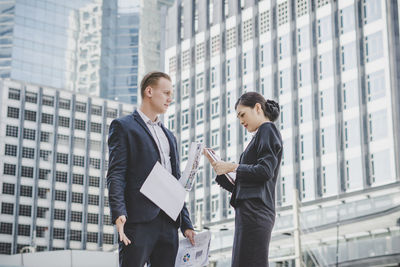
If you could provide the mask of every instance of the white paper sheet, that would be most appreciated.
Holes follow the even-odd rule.
[[[210,149],[211,148],[206,148],[205,150],[207,154],[207,158],[208,158],[210,162],[219,161],[221,161],[220,156],[215,153],[214,150]],[[235,184],[236,177],[236,173],[234,172],[230,172],[226,174],[225,175],[232,184]]]
[[[176,260],[175,267],[197,267],[204,266],[208,265],[209,248],[211,239],[211,233],[208,231],[199,233],[195,236],[195,246],[192,246],[189,240],[185,239],[180,241]]]
[[[180,180],[179,180],[186,190],[187,191],[191,191],[195,178],[196,173],[199,167],[199,164],[203,149],[204,149],[204,145],[201,143],[192,142],[190,146],[188,157],[188,160],[184,171],[181,176]]]
[[[169,216],[174,220],[176,220],[183,207],[186,194],[186,191],[179,181],[172,175],[157,161],[157,162],[150,173],[145,182],[139,191],[143,194],[159,207]]]

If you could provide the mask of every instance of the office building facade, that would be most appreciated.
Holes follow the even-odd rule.
[[[190,141],[202,141],[229,161],[237,161],[252,136],[239,125],[234,108],[237,98],[246,91],[257,91],[267,98],[279,101],[281,113],[277,123],[282,135],[284,146],[281,168],[276,190],[278,213],[275,229],[291,225],[293,201],[298,197],[303,205],[302,213],[310,210],[327,216],[325,206],[333,206],[335,211],[353,206],[357,211],[360,198],[383,195],[392,196],[399,192],[400,167],[399,160],[400,151],[399,54],[399,31],[398,4],[394,1],[374,0],[352,1],[263,0],[221,1],[181,0],[168,10],[165,62],[165,69],[172,77],[175,90],[175,101],[166,116],[167,124],[177,135],[181,151],[182,163],[184,167]],[[193,219],[197,224],[229,231],[217,234],[214,252],[229,260],[230,243],[225,241],[232,237],[234,211],[229,205],[229,194],[219,188],[213,180],[215,176],[209,164],[202,162],[194,191],[188,196],[188,205]],[[386,227],[380,226],[367,230],[372,232],[381,228],[394,230],[385,233],[398,241],[398,225],[390,215]],[[335,235],[319,236],[321,243],[340,239],[341,245],[346,232],[340,238]],[[270,249],[278,254],[284,250],[279,242],[273,240]],[[370,208],[371,216],[382,216],[378,209]],[[346,224],[336,214],[332,224]],[[387,201],[389,208],[397,204],[394,196]],[[316,233],[322,224],[309,223]],[[298,189],[298,195],[293,195],[293,189]],[[355,211],[351,220],[357,220]],[[303,230],[311,231],[303,224]],[[348,202],[353,205],[340,206]]]
[[[107,168],[108,157],[106,140],[110,123],[116,117],[132,113],[134,106],[113,101],[57,89],[6,79],[2,79],[0,86],[0,106],[2,113],[0,121],[0,152],[1,156],[0,195],[1,208],[0,215],[0,254],[18,254],[23,247],[34,247],[37,251],[66,249],[109,250],[114,249],[114,226],[111,225],[105,176]]]

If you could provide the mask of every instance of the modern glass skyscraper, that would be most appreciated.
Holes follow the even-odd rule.
[[[277,185],[277,203],[279,210],[275,228],[284,231],[291,225],[292,215],[291,207],[295,198],[292,190],[297,188],[303,207],[303,230],[316,233],[320,246],[346,237],[347,233],[324,235],[316,228],[327,223],[346,224],[339,209],[362,209],[363,202],[351,202],[358,198],[371,198],[371,193],[392,195],[384,190],[392,187],[399,194],[400,160],[400,127],[399,76],[400,58],[398,5],[395,1],[375,0],[352,1],[306,0],[222,1],[180,0],[169,9],[167,20],[165,70],[172,76],[177,98],[166,116],[169,127],[178,137],[184,167],[190,141],[202,141],[230,161],[236,161],[252,136],[239,125],[234,109],[235,100],[244,92],[255,91],[280,102],[281,113],[278,123],[284,142],[284,150],[280,175]],[[194,220],[210,227],[225,228],[232,223],[233,211],[229,206],[229,195],[218,187],[213,180],[215,176],[209,164],[202,163],[197,178],[196,189],[189,195],[188,204]],[[223,254],[229,251],[229,233],[224,233],[214,240],[214,252]],[[394,219],[382,219],[387,223],[371,228],[367,231],[378,231],[386,227],[396,229],[397,238],[384,231],[390,240],[398,240],[398,228]],[[289,252],[293,245],[273,239],[271,250],[277,258],[286,248]],[[370,216],[381,216],[377,207],[368,205]],[[362,226],[368,224],[368,220],[348,232],[360,233]],[[397,205],[394,196],[387,203],[389,208]],[[333,220],[324,205],[333,206]],[[361,215],[355,212],[348,219],[355,220]],[[327,221],[318,224],[310,218]],[[373,256],[361,253],[359,259]],[[351,243],[340,241],[340,246],[347,246]],[[327,248],[325,256],[330,259],[329,252],[331,248]],[[343,256],[339,260],[344,262],[350,258]]]
[[[0,2],[1,31],[0,36],[0,77],[13,79],[102,97],[134,104],[138,102],[137,86],[139,78],[149,71],[160,69],[162,65],[161,56],[164,51],[160,49],[165,46],[162,41],[162,37],[166,7],[172,5],[171,1],[137,1],[114,0],[106,1],[100,0],[66,1],[44,0],[12,0]],[[143,31],[138,31],[141,24],[145,26]],[[139,45],[140,38],[142,43],[140,50]],[[141,72],[139,76],[139,60]]]
[[[1,1],[0,6],[1,11],[0,15],[2,28],[0,40],[1,57],[0,62],[1,67],[0,74],[1,78],[7,78],[59,88],[64,88],[72,91],[99,94],[99,77],[101,46],[101,20],[102,14],[101,10],[102,0],[69,1],[41,0],[34,1],[18,0]]]

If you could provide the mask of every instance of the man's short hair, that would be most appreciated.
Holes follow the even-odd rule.
[[[171,81],[171,79],[169,75],[165,73],[161,72],[153,71],[155,72],[150,72],[146,74],[143,78],[141,82],[140,89],[141,87],[141,94],[142,100],[144,97],[144,92],[145,90],[148,86],[157,85],[157,84],[160,79],[160,78],[164,78],[170,81]]]

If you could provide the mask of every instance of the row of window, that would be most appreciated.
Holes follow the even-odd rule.
[[[31,103],[38,104],[38,97],[37,93],[27,91],[25,95],[25,101]],[[9,88],[9,92],[8,97],[10,99],[17,100],[21,100],[21,93],[20,89]],[[41,104],[47,106],[54,106],[55,101],[53,96],[47,95],[43,95]],[[71,100],[62,98],[59,98],[59,108],[69,110],[71,109]],[[87,103],[77,101],[75,104],[75,110],[73,111],[85,113],[87,112]],[[91,105],[91,114],[94,115],[102,116],[103,107],[98,105]],[[116,118],[118,113],[117,109],[107,108],[106,113],[107,118]]]
[[[23,224],[18,224],[17,233],[18,236],[30,236],[31,230],[31,226]],[[6,234],[11,235],[12,233],[13,224],[9,223],[1,222],[0,225],[0,234]],[[70,241],[82,241],[82,230],[71,230],[70,235]],[[57,228],[53,228],[53,238],[58,239],[65,240],[65,229]],[[92,232],[87,232],[87,242],[96,243],[98,242],[98,233]],[[48,231],[48,227],[44,227],[38,226],[36,230],[36,237],[45,237],[45,232]],[[113,244],[113,234],[103,234],[103,242],[106,244]]]
[[[242,32],[244,41],[252,38],[256,29],[259,28],[259,33],[262,34],[267,32],[270,30],[271,26],[270,14],[271,10],[268,10],[260,12],[258,26],[253,27],[253,19],[245,20],[243,23]],[[181,41],[185,38],[185,19],[184,14],[190,14],[190,20],[193,22],[191,31],[193,33],[197,33],[199,29],[199,14],[198,9],[200,8],[197,4],[196,0],[194,6],[190,13],[185,13],[184,8],[184,3],[182,2],[179,7],[178,13],[179,13],[178,19],[179,31],[178,33]],[[381,2],[378,0],[365,0],[362,2],[363,7],[361,16],[365,24],[375,21],[381,18]],[[352,5],[339,10],[339,18],[341,27],[347,27],[354,26],[354,5]],[[289,1],[283,1],[277,5],[277,11],[276,9],[278,27],[290,22]],[[297,5],[291,7],[295,9],[295,13],[298,18],[309,13],[308,1],[304,0],[297,0]],[[229,0],[224,0],[223,4],[219,6],[221,9],[218,15],[223,19],[229,16]],[[213,1],[209,1],[207,8],[208,8],[207,24],[212,25],[214,21],[214,5]],[[331,1],[325,0],[319,0],[317,6],[319,8],[326,5]],[[240,0],[240,6],[242,9],[246,7],[244,0]]]
[[[58,126],[63,127],[70,128],[70,118],[61,116],[58,116]],[[84,120],[74,119],[74,129],[86,131],[86,121]],[[12,118],[19,118],[19,108],[12,107],[8,107],[7,113],[7,117]],[[102,126],[100,123],[90,122],[90,131],[96,133],[102,133]],[[53,115],[44,113],[42,113],[42,118],[41,123],[53,125]],[[25,114],[24,119],[30,121],[36,122],[36,112],[34,111],[25,110]],[[17,136],[17,133],[12,132],[10,128],[10,134]]]
[[[10,255],[11,253],[11,243],[0,242],[0,254],[5,254]],[[82,235],[81,231],[77,230],[71,230],[71,232],[70,237],[71,241],[81,241],[82,237],[80,236]],[[114,235],[112,234],[108,234],[104,233],[103,236],[103,240],[104,244],[114,244]],[[97,243],[97,235],[96,237],[93,235],[97,233],[88,233],[87,238],[87,242],[93,243]],[[19,252],[24,247],[30,246],[27,244],[17,244],[17,251]],[[39,251],[44,251],[48,250],[47,246],[36,246],[36,250]],[[63,250],[64,248],[53,247],[53,251],[59,250]],[[61,233],[57,231],[56,234],[60,236],[62,236],[62,231]]]
[[[14,203],[9,203],[3,202],[1,206],[1,214],[14,215]],[[19,205],[19,215],[24,216],[31,217],[32,213],[32,206],[28,205]],[[54,219],[59,220],[66,221],[66,211],[59,209],[54,209]],[[43,207],[37,207],[37,214],[36,214],[38,218],[46,218],[49,214],[49,208]],[[71,222],[82,222],[82,212],[76,211],[71,211]],[[88,218],[87,222],[93,224],[99,224],[98,214],[92,213],[88,213]],[[112,225],[110,215],[103,215],[103,223],[106,225]]]

